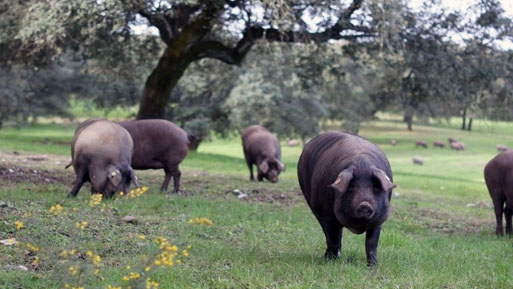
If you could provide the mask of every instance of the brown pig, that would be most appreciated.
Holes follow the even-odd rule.
[[[365,248],[369,267],[377,264],[377,248],[382,224],[388,217],[392,190],[395,186],[392,182],[392,172],[388,161],[384,153],[374,144],[360,137],[340,132],[329,132],[316,137],[306,144],[298,163],[298,177],[301,189],[309,206],[319,222],[325,234],[327,246],[325,258],[338,258],[340,254],[342,233],[344,226],[357,235],[366,232]]]
[[[443,148],[445,147],[445,143],[441,141],[434,141],[433,144],[434,147],[438,147]]]
[[[264,178],[274,183],[278,181],[278,177],[281,171],[285,171],[285,166],[281,160],[281,149],[280,144],[276,136],[263,127],[258,125],[251,125],[242,132],[242,142],[245,159],[250,172],[250,180],[254,181],[253,168],[253,164],[257,166],[257,180],[261,182]]]
[[[458,150],[465,150],[465,146],[463,142],[457,141],[453,141],[455,142],[451,142],[450,145],[451,149]]]
[[[421,140],[417,141],[416,140],[415,146],[418,147],[420,146],[426,148],[428,147],[427,143],[424,141],[419,141]]]
[[[497,150],[501,152],[503,152],[509,149],[508,148],[506,145],[499,144],[498,146],[497,144]]]
[[[144,120],[136,120],[120,122],[119,124],[125,128],[131,134],[134,144],[134,154],[132,160],[132,167],[137,170],[156,169],[164,169],[165,173],[165,178],[161,187],[161,191],[167,191],[171,177],[173,177],[174,185],[174,192],[179,192],[181,173],[179,169],[179,165],[187,155],[189,142],[187,133],[182,129],[170,121],[159,119],[146,119]]]
[[[92,118],[85,121],[77,127],[72,143],[71,153],[72,157],[72,162],[66,168],[72,165],[76,174],[76,182],[67,197],[75,197],[83,184],[88,181],[92,184],[92,192],[102,193],[105,198],[111,198],[115,193],[120,192],[128,193],[131,182],[137,183],[134,171],[130,165],[133,153],[133,144],[132,139],[127,131],[122,127],[117,124],[105,119]]]
[[[484,170],[484,177],[488,190],[493,202],[496,219],[496,235],[503,235],[503,227],[502,218],[503,212],[506,220],[506,234],[510,235],[513,233],[512,226],[513,204],[513,150],[508,150],[499,154],[489,161]]]

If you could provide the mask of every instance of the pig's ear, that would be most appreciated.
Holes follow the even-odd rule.
[[[277,165],[279,170],[281,171],[285,171],[286,168],[284,162],[283,164],[280,160],[276,160]]]
[[[130,178],[132,182],[133,182],[136,187],[140,187],[139,186],[137,179],[137,178],[133,169],[131,167],[130,170]]]
[[[329,186],[334,189],[341,193],[344,193],[347,189],[353,177],[353,168],[347,168],[340,173],[334,183],[333,183]]]
[[[396,187],[396,185],[392,183],[390,179],[383,170],[379,169],[374,166],[372,166],[373,174],[380,182],[383,190],[386,192],[390,192],[392,189]]]
[[[108,175],[108,177],[111,183],[116,187],[119,185],[122,179],[122,177],[121,173],[118,169],[112,168],[114,169],[109,170]]]
[[[269,167],[267,160],[265,160],[258,166],[261,172],[265,174],[268,171]]]

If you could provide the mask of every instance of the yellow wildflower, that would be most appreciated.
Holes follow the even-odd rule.
[[[92,194],[89,202],[89,206],[92,207],[98,206],[102,201],[103,195],[101,194]]]
[[[151,269],[151,267],[150,266],[146,266],[145,268],[145,272],[149,272]]]
[[[80,221],[82,222],[77,222],[75,223],[75,227],[80,229],[83,230],[85,229],[88,224],[88,222],[86,221]]]
[[[63,208],[60,204],[55,204],[57,205],[52,206],[49,211],[51,211],[49,212],[55,216],[59,215],[62,212]]]
[[[182,255],[186,257],[190,255],[189,254],[187,250],[183,250],[182,253]]]
[[[14,223],[16,227],[17,230],[21,230],[24,226],[24,224],[20,221],[15,221]]]
[[[78,273],[78,269],[76,267],[72,266],[71,265],[68,269],[68,271],[69,271],[71,275],[76,275]]]
[[[189,224],[199,224],[209,226],[213,225],[213,223],[210,219],[206,218],[193,218],[189,220]]]
[[[38,251],[39,249],[38,247],[28,242],[26,243],[25,244],[26,249],[34,253]]]
[[[100,269],[95,269],[93,273],[94,275],[98,275],[100,271],[98,270]]]
[[[139,234],[139,239],[144,240],[146,239],[146,236],[142,234],[140,236]]]
[[[122,287],[120,286],[116,286],[118,287],[114,286],[108,285],[106,289],[122,289]]]
[[[146,281],[146,289],[154,289],[158,288],[159,285],[160,284],[154,281],[150,279],[152,278],[147,278]]]
[[[37,256],[36,255],[32,263],[33,266],[37,266],[39,263],[39,257]]]

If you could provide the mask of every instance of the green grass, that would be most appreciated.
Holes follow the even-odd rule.
[[[341,258],[335,261],[325,261],[322,257],[325,247],[324,235],[301,195],[297,181],[296,167],[301,147],[283,147],[283,159],[287,167],[278,184],[249,182],[239,138],[218,139],[202,144],[197,153],[190,153],[181,166],[183,191],[181,195],[168,195],[157,192],[164,175],[160,172],[137,172],[141,182],[151,189],[140,198],[104,202],[116,208],[103,211],[87,206],[89,196],[86,185],[75,199],[67,200],[65,196],[72,185],[73,174],[50,162],[10,162],[11,151],[34,154],[41,153],[60,160],[67,160],[74,127],[69,125],[43,124],[19,129],[7,128],[0,130],[0,158],[5,157],[11,166],[38,166],[56,177],[56,182],[45,183],[28,179],[18,183],[11,182],[0,175],[0,200],[12,203],[17,209],[0,208],[0,239],[15,237],[18,241],[33,243],[41,249],[35,254],[41,259],[38,267],[31,266],[34,255],[26,253],[22,247],[0,246],[0,288],[62,288],[62,265],[58,265],[58,256],[62,249],[93,250],[102,256],[101,273],[103,280],[90,275],[85,281],[86,288],[104,288],[108,285],[122,285],[121,278],[127,273],[126,264],[140,269],[142,257],[158,250],[151,239],[162,235],[181,248],[191,244],[190,256],[171,268],[152,271],[151,277],[159,282],[162,288],[513,288],[513,267],[509,261],[512,250],[510,237],[497,238],[494,234],[495,225],[491,202],[483,180],[483,167],[496,153],[496,145],[500,143],[513,146],[513,124],[474,121],[475,131],[465,132],[446,124],[427,126],[415,125],[413,132],[406,132],[404,124],[391,119],[364,124],[360,134],[378,144],[386,153],[392,165],[396,187],[389,220],[384,224],[379,246],[379,267],[371,271],[365,265],[364,235],[357,235],[345,230]],[[414,140],[446,140],[450,135],[465,142],[467,150],[462,152],[430,147],[426,149],[414,147]],[[190,225],[187,220],[195,217],[205,217],[213,220],[214,226]],[[47,210],[58,202],[63,202],[66,214],[54,217]],[[249,200],[240,200],[231,193],[235,189],[249,193]],[[7,264],[28,266],[28,272],[4,269]],[[411,159],[415,154],[424,157],[424,166],[414,166]],[[136,216],[138,224],[127,224],[120,220],[125,215]],[[74,223],[83,220],[90,222],[85,231],[75,228]],[[19,231],[14,228],[15,220],[22,220],[26,226]],[[399,140],[394,148],[389,144],[392,138]],[[147,235],[147,240],[138,239],[141,234]],[[85,260],[78,263],[87,268]]]

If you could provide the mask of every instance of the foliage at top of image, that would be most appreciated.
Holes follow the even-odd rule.
[[[512,54],[500,45],[512,40],[512,22],[497,0],[476,1],[465,10],[453,11],[444,8],[439,1],[426,1],[416,9],[399,0],[320,1],[316,0],[281,1],[220,0],[204,1],[119,1],[28,1],[1,3],[0,42],[0,65],[11,71],[49,68],[52,76],[56,60],[77,66],[70,75],[38,82],[24,80],[15,88],[6,79],[7,95],[0,99],[0,119],[25,119],[39,115],[66,114],[67,94],[93,99],[99,107],[132,106],[139,101],[138,118],[166,118],[183,127],[199,141],[210,138],[211,131],[225,137],[247,125],[257,123],[268,127],[282,137],[310,138],[329,122],[340,122],[343,129],[357,133],[361,123],[375,118],[377,112],[385,110],[403,114],[410,130],[414,118],[424,121],[431,117],[439,119],[461,116],[464,129],[471,129],[471,118],[513,119],[513,75]],[[62,84],[73,83],[72,89],[62,89]],[[45,97],[33,99],[46,88]],[[41,75],[31,79],[43,79]]]

